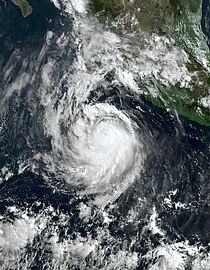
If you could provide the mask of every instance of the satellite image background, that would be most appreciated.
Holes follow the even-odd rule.
[[[141,6],[145,1],[107,1],[105,6],[100,0],[35,0],[23,1],[0,0],[0,171],[0,269],[87,269],[210,270],[209,244],[210,236],[210,92],[209,67],[210,1],[148,1],[148,5]]]

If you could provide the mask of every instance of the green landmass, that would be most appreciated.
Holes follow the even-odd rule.
[[[21,9],[22,15],[24,17],[26,17],[32,13],[32,8],[29,4],[27,0],[11,0],[13,3]]]
[[[173,16],[170,15],[173,13],[173,7],[170,5],[169,0],[163,0],[159,1],[155,0],[137,0],[133,1],[125,0],[106,0],[108,1],[100,0],[92,0],[90,6],[94,13],[101,12],[102,17],[107,17],[111,19],[115,19],[118,15],[122,16],[128,13],[134,14],[140,24],[142,29],[148,32],[162,32],[162,25],[173,25]]]
[[[158,106],[168,108],[172,110],[176,110],[178,114],[183,115],[194,121],[196,121],[201,124],[210,126],[210,109],[203,106],[200,99],[210,96],[210,55],[206,40],[202,31],[200,23],[202,14],[201,7],[201,0],[136,0],[132,1],[126,0],[91,0],[90,11],[97,15],[99,19],[102,23],[110,24],[110,29],[116,31],[118,35],[123,35],[123,32],[126,28],[128,32],[132,28],[129,24],[122,26],[123,30],[111,28],[113,23],[127,14],[134,15],[138,22],[140,27],[145,33],[150,34],[154,33],[175,40],[175,46],[180,47],[180,49],[184,49],[188,56],[189,61],[187,62],[186,67],[192,79],[190,86],[186,88],[182,87],[178,84],[167,87],[162,85],[158,81],[150,82],[139,81],[139,86],[142,91],[144,96]],[[158,93],[157,97],[152,96],[148,90],[148,86],[153,86],[157,89]]]

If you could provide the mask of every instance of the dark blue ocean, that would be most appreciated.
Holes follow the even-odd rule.
[[[202,29],[204,33],[207,37],[207,41],[209,46],[210,40],[210,2],[207,0],[203,0],[202,5],[202,19],[201,21]]]

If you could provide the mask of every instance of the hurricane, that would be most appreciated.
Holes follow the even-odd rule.
[[[208,38],[208,4],[189,1],[161,1],[83,0],[39,0],[6,1],[0,0],[0,80],[0,269],[5,270],[70,270],[164,270],[208,270],[210,263],[209,243],[210,239],[209,224],[210,135],[209,108],[209,49],[205,34]]]
[[[93,105],[86,104],[80,107],[80,109],[67,120],[66,115],[59,114],[56,125],[52,119],[47,118],[48,124],[46,122],[46,131],[53,139],[51,158],[53,158],[53,167],[56,173],[62,175],[66,182],[74,186],[82,186],[86,189],[86,193],[92,192],[95,193],[104,193],[112,190],[111,194],[112,198],[116,198],[116,193],[126,188],[135,178],[135,174],[139,171],[142,164],[143,156],[143,148],[138,138],[138,133],[135,134],[135,129],[131,119],[115,107],[106,103],[97,103]],[[45,157],[45,161],[50,160],[50,157]]]

